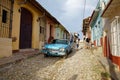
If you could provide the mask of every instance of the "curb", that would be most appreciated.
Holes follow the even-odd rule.
[[[37,54],[25,55],[17,55],[18,58],[15,59],[13,56],[13,60],[6,62],[4,62],[0,64],[0,68],[3,68],[8,65],[17,63],[26,59],[27,59],[37,56],[41,54],[40,52],[35,53]],[[12,57],[11,56],[11,58],[12,58]]]

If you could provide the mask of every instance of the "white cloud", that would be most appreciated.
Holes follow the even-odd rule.
[[[64,4],[62,8],[63,12],[64,10],[63,16],[64,16],[68,17],[66,16],[70,17],[69,16],[77,14],[80,10],[81,6],[82,8],[81,4],[83,3],[82,0],[67,0]]]
[[[95,8],[95,6],[91,5],[87,5],[86,8],[86,10],[94,10]]]
[[[83,14],[84,4],[85,0],[36,0],[39,1],[46,9],[47,10],[60,21],[58,22],[62,22],[60,23],[66,27],[66,28],[72,32],[79,31],[80,31],[82,26]],[[91,15],[92,12],[95,8],[97,4],[98,0],[86,0],[86,5],[84,18],[85,18]]]
[[[72,19],[78,16],[79,14],[80,16],[82,12],[83,15],[84,4],[85,0],[66,0],[62,6],[62,9],[63,13],[61,15],[61,19],[63,18],[66,19],[70,19],[68,18]],[[95,9],[95,5],[91,5],[90,3],[86,3],[86,7],[85,10],[88,11],[86,10],[91,10]],[[87,1],[86,0],[86,2],[87,2]]]

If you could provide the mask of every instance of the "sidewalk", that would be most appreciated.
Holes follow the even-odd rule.
[[[29,50],[31,51],[28,50],[26,51],[22,51],[14,53],[13,54],[11,57],[0,58],[0,68],[5,66],[6,65],[13,63],[18,62],[22,60],[26,59],[30,57],[32,57],[36,55],[39,55],[39,50]]]
[[[102,49],[92,49],[93,54],[94,54],[103,66],[105,69],[113,79],[111,80],[120,80],[120,71],[116,70],[116,66],[114,65],[113,64],[110,60],[110,59],[107,58],[103,56]]]

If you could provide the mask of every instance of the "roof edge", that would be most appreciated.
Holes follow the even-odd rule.
[[[103,12],[101,16],[102,18],[108,8],[112,2],[114,0],[110,0]]]

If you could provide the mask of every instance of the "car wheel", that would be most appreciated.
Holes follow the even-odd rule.
[[[48,57],[48,55],[46,54],[44,54],[44,57]]]
[[[67,57],[67,54],[61,57],[64,59],[68,58]]]
[[[66,51],[66,53],[63,57],[64,59],[68,57],[68,51]]]

